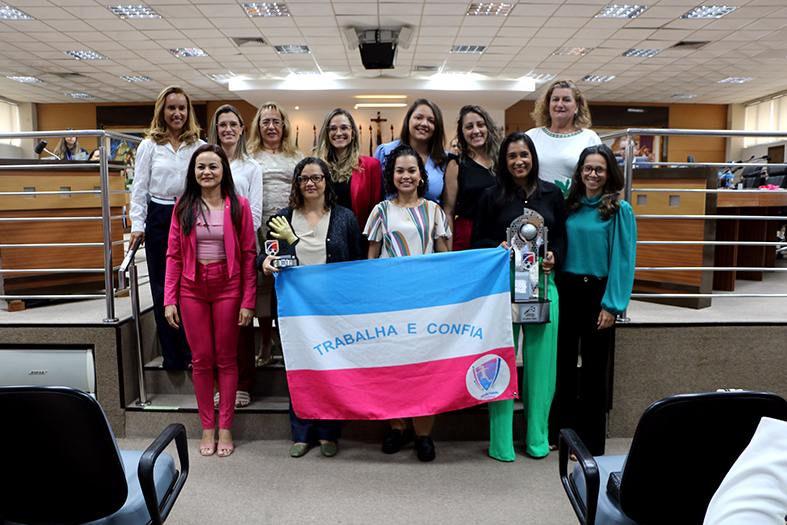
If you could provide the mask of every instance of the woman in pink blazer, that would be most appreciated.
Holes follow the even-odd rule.
[[[213,368],[217,366],[220,397],[219,419],[218,456],[229,456],[234,450],[231,433],[234,414],[234,402],[238,379],[237,346],[240,328],[251,322],[256,300],[256,270],[254,266],[256,251],[253,222],[249,201],[236,195],[228,159],[221,146],[206,144],[196,150],[189,163],[185,190],[175,207],[170,228],[165,281],[165,316],[169,324],[178,330],[181,320],[192,347],[194,385],[203,432],[200,453],[204,456],[213,455],[216,450],[213,393]]]

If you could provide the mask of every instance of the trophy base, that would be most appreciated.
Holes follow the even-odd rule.
[[[516,324],[544,324],[550,322],[550,304],[548,301],[544,302],[534,301],[530,302],[515,303],[518,307],[518,316],[514,316],[513,323]]]

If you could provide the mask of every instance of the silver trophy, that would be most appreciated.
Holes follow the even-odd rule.
[[[520,324],[540,324],[549,322],[549,304],[546,278],[541,279],[543,274],[539,264],[539,253],[546,254],[548,248],[547,239],[548,229],[545,225],[543,215],[525,207],[522,215],[514,220],[507,230],[507,240],[514,253],[514,279],[513,302],[518,307],[519,313],[514,318],[514,322]]]

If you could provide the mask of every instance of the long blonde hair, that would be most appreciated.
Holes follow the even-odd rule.
[[[65,160],[66,155],[66,151],[68,147],[66,142],[66,138],[62,137],[59,142],[58,145],[53,152],[55,156]],[[74,146],[72,150],[72,156],[82,151],[81,150],[77,136],[75,141]],[[68,131],[72,131],[75,129],[70,127],[65,130]]]
[[[577,110],[573,120],[574,126],[578,129],[586,129],[592,126],[591,116],[587,100],[577,86],[571,80],[561,79],[553,82],[546,91],[536,102],[534,110],[531,115],[537,127],[549,127],[553,124],[549,110],[550,100],[553,93],[554,89],[559,88],[571,89],[577,106]]]
[[[296,149],[291,143],[289,139],[291,134],[291,125],[286,112],[282,106],[275,102],[267,102],[259,108],[259,109],[253,120],[249,129],[247,146],[249,154],[255,154],[262,151],[263,141],[259,129],[262,111],[266,109],[272,109],[278,112],[283,123],[281,147],[285,156],[290,157],[297,157]]]
[[[355,122],[352,116],[347,110],[340,108],[336,108],[329,113],[324,120],[323,124],[317,139],[317,146],[315,152],[315,156],[325,161],[330,168],[331,178],[333,182],[345,182],[351,178],[353,170],[360,170],[360,162],[359,158],[360,148],[360,143],[359,132]],[[343,115],[349,120],[352,131],[352,138],[349,147],[348,154],[343,158],[338,158],[337,152],[330,142],[328,128],[333,118],[338,115]]]
[[[145,136],[157,144],[164,145],[169,142],[168,128],[165,121],[164,114],[167,97],[171,94],[181,94],[186,98],[188,110],[186,120],[183,126],[179,139],[183,142],[190,144],[200,139],[200,127],[189,96],[180,86],[174,85],[166,88],[160,92],[155,103],[154,112],[154,116],[151,122],[150,128]]]

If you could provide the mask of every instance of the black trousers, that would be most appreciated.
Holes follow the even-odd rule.
[[[599,330],[597,324],[606,287],[606,278],[559,273],[557,281],[560,300],[560,319],[558,339],[556,389],[549,420],[549,438],[551,444],[557,444],[559,431],[565,427],[575,430],[592,455],[603,455],[605,450],[608,379],[608,370],[615,327]],[[581,348],[581,368],[576,367]]]
[[[160,204],[150,201],[148,205],[148,212],[145,229],[145,246],[151,290],[154,306],[154,314],[163,356],[163,367],[168,370],[179,370],[186,369],[191,362],[191,351],[186,338],[184,329],[177,330],[171,327],[164,316],[164,289],[166,269],[166,258],[170,225],[174,206]]]

